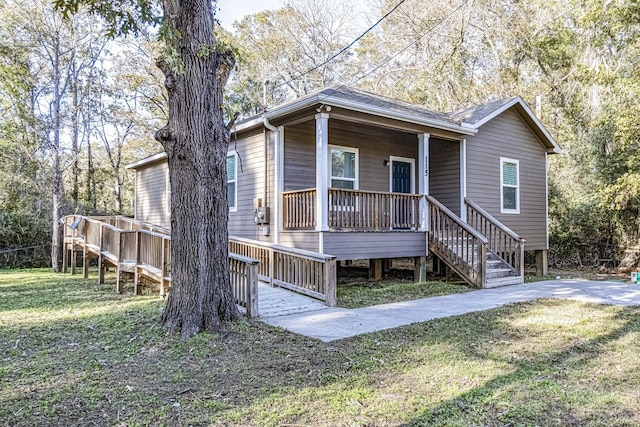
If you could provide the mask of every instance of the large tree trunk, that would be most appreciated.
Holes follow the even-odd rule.
[[[172,287],[162,319],[163,325],[169,329],[179,331],[184,339],[205,330],[216,332],[223,328],[223,322],[237,319],[240,315],[232,294],[228,266],[228,214],[226,168],[226,157],[229,140],[229,132],[224,123],[222,108],[224,87],[233,58],[229,52],[219,52],[213,30],[213,12],[210,0],[164,0],[165,25],[180,36],[174,47],[184,66],[180,72],[163,61],[158,62],[165,75],[169,99],[169,119],[166,127],[158,131],[156,137],[163,145],[167,154],[171,185]]]

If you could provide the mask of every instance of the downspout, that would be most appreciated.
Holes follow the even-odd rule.
[[[272,132],[274,136],[274,181],[273,190],[274,194],[273,207],[273,211],[271,217],[271,221],[273,225],[273,243],[278,244],[280,243],[280,195],[281,191],[280,184],[280,176],[282,172],[280,168],[279,156],[281,156],[279,148],[280,133],[279,129],[271,124],[266,116],[262,117],[265,128]],[[265,170],[264,174],[265,178],[264,193],[264,202],[266,205],[267,197],[268,169],[267,165],[268,151],[268,136],[265,131]]]

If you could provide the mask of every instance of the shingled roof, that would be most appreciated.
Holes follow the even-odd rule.
[[[407,114],[412,114],[427,117],[433,120],[454,124],[459,124],[459,121],[454,120],[449,114],[433,111],[417,105],[363,90],[358,90],[342,85],[336,85],[321,90],[319,94],[352,101],[364,104],[374,105],[387,110]]]
[[[513,97],[495,101],[485,104],[465,108],[449,113],[448,115],[452,120],[459,123],[462,122],[472,125],[474,125],[493,113],[497,111],[517,99],[519,97]]]

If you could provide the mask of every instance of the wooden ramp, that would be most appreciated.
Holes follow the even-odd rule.
[[[229,246],[229,263],[230,279],[236,303],[251,317],[281,315],[321,309],[336,304],[336,262],[333,256],[245,239],[230,237]],[[80,251],[83,255],[83,276],[88,277],[89,259],[97,258],[100,283],[104,283],[104,273],[109,267],[116,271],[116,292],[123,292],[122,278],[127,277],[133,280],[135,294],[139,294],[142,284],[158,284],[161,296],[169,291],[171,284],[171,237],[168,230],[124,217],[88,217],[72,215],[65,217],[63,261],[63,271],[67,271],[68,264],[71,259],[72,274],[75,273],[76,255]],[[258,279],[269,285],[261,285],[262,291],[258,291]]]
[[[312,298],[281,288],[273,287],[268,284],[263,282],[259,282],[258,287],[258,312],[260,318],[267,318],[286,315],[324,310],[330,307],[316,299]]]

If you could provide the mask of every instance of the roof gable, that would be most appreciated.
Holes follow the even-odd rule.
[[[462,126],[466,126],[477,131],[482,126],[512,108],[517,111],[533,133],[538,136],[541,142],[550,153],[561,153],[561,149],[553,137],[547,130],[523,99],[518,96],[477,106],[467,108],[456,111],[449,114],[452,120],[460,121]]]

